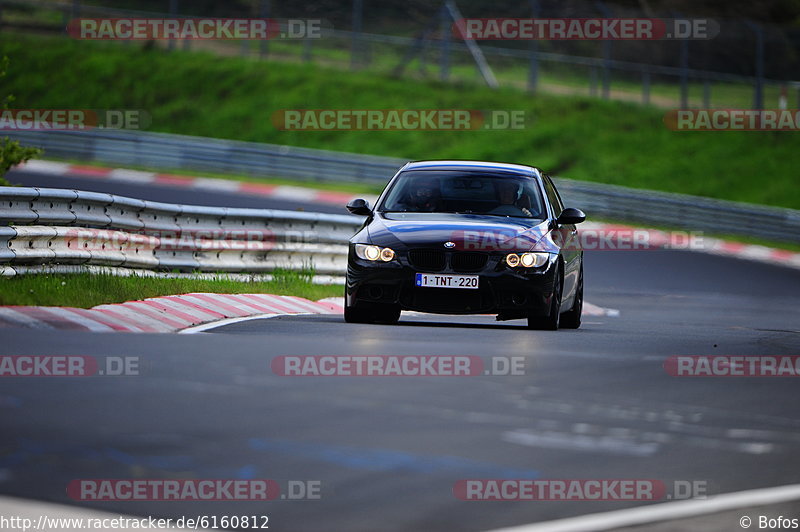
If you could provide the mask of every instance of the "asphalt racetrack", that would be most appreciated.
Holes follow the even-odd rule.
[[[458,480],[517,478],[564,479],[660,479],[671,489],[674,481],[703,481],[709,495],[800,482],[800,416],[796,378],[674,378],[662,367],[667,357],[678,355],[800,355],[800,271],[692,252],[670,251],[596,251],[586,253],[586,300],[621,312],[618,317],[585,317],[581,330],[527,331],[521,321],[494,323],[493,318],[404,314],[395,326],[346,324],[339,315],[297,316],[245,321],[194,334],[98,334],[51,330],[1,329],[0,355],[139,356],[139,376],[114,377],[5,379],[1,389],[0,493],[131,514],[171,517],[207,515],[268,515],[271,530],[483,530],[647,504],[641,501],[463,502],[452,494]],[[70,480],[95,478],[270,479],[320,481],[320,499],[259,502],[88,502],[72,500],[65,491]],[[526,357],[524,375],[455,377],[285,377],[274,374],[269,364],[279,355],[462,355]],[[76,179],[63,179],[17,171],[8,178],[24,185],[95,190],[159,201],[345,213],[343,209],[240,196]]]

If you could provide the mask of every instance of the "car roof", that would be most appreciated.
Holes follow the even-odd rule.
[[[540,174],[540,170],[534,167],[516,164],[482,161],[454,160],[431,160],[427,161],[418,161],[410,162],[403,167],[403,170],[462,170],[467,171],[490,170],[494,173],[508,173],[518,175],[526,175],[532,177],[538,177]]]

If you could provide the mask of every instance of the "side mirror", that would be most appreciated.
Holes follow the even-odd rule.
[[[349,202],[346,207],[348,211],[352,214],[357,215],[362,215],[367,216],[371,214],[371,210],[368,202],[364,199],[358,198],[359,199],[354,199]]]
[[[556,221],[560,225],[569,225],[582,223],[586,217],[584,213],[580,210],[575,208],[565,208],[560,215]]]

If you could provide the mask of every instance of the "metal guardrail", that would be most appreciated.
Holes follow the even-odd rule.
[[[12,131],[2,133],[26,144],[44,148],[48,156],[151,168],[178,169],[307,179],[321,181],[355,181],[385,183],[407,160],[268,144],[149,132],[116,130],[88,130],[84,131]]]
[[[163,271],[266,272],[278,269],[300,270],[310,268],[319,274],[341,274],[346,269],[347,241],[363,222],[353,216],[254,209],[204,207],[153,202],[100,193],[58,189],[0,187],[0,222],[10,224],[0,228],[0,266],[22,266],[49,264],[116,266]]]
[[[401,159],[265,144],[146,132],[95,130],[79,132],[8,131],[10,137],[45,149],[49,156],[95,161],[123,166],[128,165],[156,168],[199,170],[292,178],[315,181],[353,181],[385,184],[405,161]],[[800,211],[616,186],[557,178],[556,182],[566,203],[584,209],[591,218],[630,222],[706,232],[714,234],[756,237],[770,240],[800,243]]]
[[[773,241],[800,243],[800,211],[796,210],[755,205],[694,196],[637,189],[558,178],[554,180],[565,203],[583,209],[590,218],[634,223],[704,232],[714,235],[755,237]]]

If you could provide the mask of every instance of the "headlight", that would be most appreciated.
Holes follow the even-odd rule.
[[[373,245],[355,244],[355,252],[358,257],[364,260],[390,262],[395,256],[395,252],[389,248],[382,248]]]
[[[380,259],[385,262],[389,262],[390,261],[394,258],[395,254],[395,253],[392,249],[388,248],[383,248],[381,251],[380,255]]]
[[[518,255],[513,253],[506,256],[506,263],[511,267],[515,267],[519,265],[526,268],[539,267],[544,265],[548,262],[550,255],[549,253],[539,252],[531,252]]]

